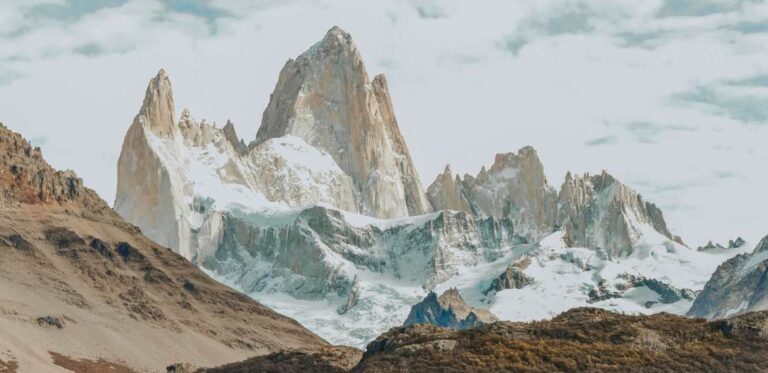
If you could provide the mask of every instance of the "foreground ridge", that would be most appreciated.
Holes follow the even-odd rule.
[[[326,363],[326,356],[338,356],[338,353],[325,355],[292,353],[290,360],[278,354],[257,358],[217,369],[201,369],[196,372],[229,372],[256,371],[267,368],[277,371],[301,364],[324,367],[324,372],[374,372],[519,371],[542,372],[618,371],[627,372],[654,371],[734,371],[743,372],[762,371],[764,359],[768,358],[768,312],[758,312],[727,320],[711,322],[666,314],[647,316],[628,316],[592,308],[578,308],[565,312],[551,320],[526,323],[499,322],[476,328],[464,330],[446,329],[427,324],[393,328],[368,345],[367,350],[358,364],[350,369],[331,364],[335,360],[329,359]]]

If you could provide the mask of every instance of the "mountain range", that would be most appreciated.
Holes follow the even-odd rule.
[[[118,165],[118,183],[115,210],[154,240],[173,249],[217,279],[294,318],[329,341],[361,347],[408,317],[411,308],[429,293],[455,288],[471,307],[487,308],[503,320],[524,321],[548,318],[575,307],[592,306],[621,312],[685,314],[720,263],[749,249],[747,244],[732,250],[692,250],[670,232],[661,210],[605,171],[597,175],[567,174],[559,190],[548,183],[537,151],[531,147],[495,156],[493,164],[474,175],[453,175],[450,165],[424,190],[396,120],[385,77],[379,75],[370,80],[358,48],[349,34],[335,26],[316,44],[284,65],[253,141],[240,140],[231,122],[221,128],[204,120],[197,121],[186,108],[178,119],[170,79],[163,69],[150,81],[142,106],[127,133]]]
[[[169,75],[163,68],[148,82],[143,101],[126,134],[117,166],[118,185],[112,209],[70,171],[55,171],[45,161],[40,150],[4,126],[0,126],[0,327],[0,371],[154,371],[167,366],[171,372],[308,371],[419,371],[510,370],[552,371],[617,370],[760,370],[768,342],[768,236],[755,246],[739,238],[726,246],[710,244],[694,250],[670,231],[660,208],[605,171],[595,175],[567,173],[559,188],[550,185],[534,147],[498,155],[475,175],[455,175],[450,165],[425,189],[401,132],[383,74],[369,79],[360,52],[349,34],[335,26],[317,43],[283,67],[254,139],[241,139],[231,121],[221,127],[177,108]]]

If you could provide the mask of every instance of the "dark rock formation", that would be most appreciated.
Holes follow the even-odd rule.
[[[453,288],[446,291],[438,297],[435,292],[430,292],[424,300],[413,306],[403,326],[418,324],[430,324],[442,327],[458,329],[466,329],[494,322],[499,320],[487,310],[470,307],[464,300],[459,293],[457,289]]]
[[[507,268],[501,275],[494,279],[490,287],[484,291],[484,295],[492,291],[500,291],[506,289],[520,289],[534,282],[534,279],[523,272],[530,264],[530,258],[525,258],[521,260],[511,264]]]
[[[751,254],[739,254],[720,265],[697,297],[688,313],[691,316],[711,318],[724,318],[752,311],[768,310],[768,237],[764,237]]]

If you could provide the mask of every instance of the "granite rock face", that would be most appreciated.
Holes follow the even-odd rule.
[[[114,209],[129,221],[139,226],[150,237],[192,259],[212,252],[219,231],[220,215],[211,210],[215,201],[222,206],[243,206],[296,208],[318,203],[325,203],[353,212],[357,211],[354,185],[351,179],[338,168],[330,156],[308,145],[298,138],[290,136],[269,140],[249,149],[238,139],[233,125],[229,122],[223,129],[205,121],[196,121],[187,109],[183,110],[179,123],[170,125],[175,110],[170,80],[162,69],[150,82],[143,105],[126,135],[118,164],[118,187]]]
[[[236,278],[235,284],[247,292],[285,293],[301,299],[319,299],[329,294],[334,294],[346,300],[339,310],[343,314],[355,305],[362,285],[355,278],[358,268],[418,283],[428,289],[454,276],[461,266],[498,259],[511,246],[518,242],[510,224],[490,218],[478,220],[474,216],[452,211],[434,213],[416,221],[406,221],[394,226],[351,224],[344,212],[317,206],[302,211],[282,225],[265,226],[252,224],[255,216],[230,212],[223,215],[221,236],[216,253],[202,261],[203,266],[223,276]]]
[[[460,211],[468,213],[474,213],[465,193],[460,176],[453,174],[451,167],[447,165],[443,173],[438,176],[435,182],[428,187],[427,196],[432,206],[436,210],[451,210]]]
[[[687,315],[715,319],[725,318],[754,311],[768,310],[768,236],[760,241],[751,254],[740,254],[728,260],[719,266],[696,299]]]
[[[644,228],[650,228],[666,237],[670,240],[682,244],[680,238],[672,235],[669,231],[660,209],[651,203],[645,202],[639,194],[604,171],[599,175],[573,176],[568,172],[559,194],[559,225],[565,233],[566,245],[602,249],[613,257],[629,255],[645,233]]]
[[[535,150],[531,147],[525,147],[514,153],[498,154],[490,169],[483,168],[476,177],[466,175],[462,178],[453,179],[451,171],[448,167],[428,189],[428,195],[433,206],[439,208],[469,211],[479,216],[488,216],[508,219],[513,222],[519,234],[532,241],[552,232],[557,219],[557,193],[547,182],[542,165]]]
[[[464,300],[457,289],[451,288],[438,297],[436,293],[430,292],[425,299],[412,307],[409,315],[403,325],[406,326],[418,324],[430,324],[441,327],[456,329],[467,329],[499,321],[489,310],[470,307]]]
[[[566,234],[566,244],[570,247],[584,247],[604,250],[614,256],[625,256],[631,253],[644,234],[644,229],[651,229],[678,243],[682,243],[679,237],[673,236],[668,229],[661,210],[653,204],[644,201],[639,194],[604,171],[601,175],[572,176],[569,172],[558,194],[547,182],[542,165],[535,150],[527,146],[516,153],[498,154],[490,170],[483,167],[477,176],[454,177],[449,166],[428,189],[428,197],[435,208],[470,212],[478,216],[489,216],[508,219],[513,222],[517,233],[531,241],[535,241],[557,230],[563,230]]]
[[[385,78],[381,74],[370,81],[359,52],[350,35],[334,26],[322,40],[297,58],[286,62],[264,114],[255,144],[260,144],[270,139],[291,135],[301,138],[310,145],[330,154],[342,170],[353,179],[360,201],[359,210],[366,215],[382,218],[393,218],[424,214],[432,211],[395,117]]]

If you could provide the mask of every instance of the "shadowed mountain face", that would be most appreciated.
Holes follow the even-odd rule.
[[[436,293],[430,292],[427,297],[417,304],[412,307],[407,319],[403,325],[406,326],[418,324],[430,324],[442,327],[458,329],[465,329],[479,326],[494,322],[499,320],[495,316],[486,310],[477,308],[470,307],[461,296],[457,289],[453,288],[446,291],[438,297]]]
[[[562,372],[604,371],[617,372],[678,371],[735,371],[744,372],[763,371],[763,362],[768,356],[768,312],[753,313],[722,321],[711,322],[666,314],[647,316],[629,316],[591,308],[578,308],[566,312],[550,320],[527,323],[500,322],[465,330],[446,329],[427,324],[393,328],[369,344],[360,362],[353,369],[330,364],[337,360],[338,353],[328,355],[298,353],[290,354],[290,359],[278,354],[252,359],[236,365],[198,372],[234,372],[259,371],[256,367],[268,367],[274,371],[288,371],[299,363],[325,367],[324,372],[471,372],[489,371]]]
[[[102,367],[115,366],[136,371],[153,370],[176,361],[189,361],[201,364],[217,364],[284,349],[312,349],[324,346],[325,342],[293,321],[214,281],[178,254],[147,239],[137,228],[123,220],[72,172],[55,171],[45,162],[39,149],[33,148],[22,137],[2,126],[0,132],[0,248],[0,360],[14,362],[22,372],[50,371],[54,365],[84,368],[84,360]]]
[[[726,261],[719,266],[696,299],[688,314],[694,317],[703,317],[715,319],[724,318],[749,312],[768,310],[768,236],[760,241],[752,253],[738,255]]]

